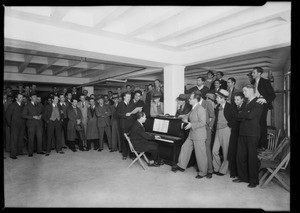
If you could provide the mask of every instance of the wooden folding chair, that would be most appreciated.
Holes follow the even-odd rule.
[[[277,152],[275,158],[274,155],[271,159],[267,160],[263,160],[261,161],[260,170],[265,169],[267,170],[260,180],[261,183],[260,188],[264,188],[274,177],[282,184],[284,188],[288,191],[290,190],[289,184],[288,184],[284,181],[284,177],[278,172],[281,170],[285,170],[289,162],[290,158],[290,147],[288,142],[281,150],[282,151],[278,153]],[[269,177],[266,179],[266,178],[269,173]]]
[[[136,156],[136,157],[131,163],[128,167],[129,168],[137,161],[139,161],[140,165],[146,170],[147,169],[144,165],[141,159],[142,155],[143,156],[146,162],[149,163],[149,161],[144,152],[137,152],[134,148],[129,137],[125,132],[124,135],[129,145],[131,152],[133,152]]]
[[[271,151],[272,150],[265,150],[258,153],[258,159],[261,160],[274,160],[277,156],[282,150],[289,142],[289,138],[287,137],[285,137],[282,141],[275,149]]]
[[[280,128],[277,132],[277,130],[268,129],[268,133],[267,137],[268,141],[268,146],[267,150],[273,151],[277,146],[277,145],[279,138],[281,130]]]

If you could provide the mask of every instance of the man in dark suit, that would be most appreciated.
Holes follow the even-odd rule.
[[[150,161],[149,167],[150,166],[154,166],[156,167],[162,165],[163,163],[160,159],[160,157],[158,151],[158,147],[157,143],[148,140],[153,140],[157,138],[161,138],[158,136],[150,135],[146,133],[143,124],[146,120],[146,116],[144,112],[140,112],[136,115],[137,119],[134,123],[131,129],[130,136],[132,144],[135,150],[139,152],[147,152],[151,153],[151,156],[154,162]]]
[[[258,99],[255,94],[255,87],[252,85],[248,85],[243,88],[243,92],[245,96],[248,100],[244,110],[240,111],[238,115],[238,118],[242,119],[240,126],[238,143],[237,152],[237,166],[238,178],[232,181],[237,183],[242,182],[249,182],[248,187],[252,188],[256,187],[259,183],[258,173],[259,171],[258,165],[257,150],[257,144],[259,140],[260,132],[260,125],[259,123],[261,115],[263,111],[263,106],[257,102]]]
[[[243,110],[246,104],[244,100],[244,95],[242,92],[238,92],[234,94],[234,103],[236,104],[232,104],[234,115],[234,120],[233,124],[231,128],[231,132],[229,144],[228,153],[229,168],[230,174],[230,178],[236,178],[237,176],[237,164],[236,160],[238,141],[239,131],[241,119],[238,116],[239,111]]]
[[[206,93],[209,91],[209,87],[208,89],[205,85],[204,87],[205,79],[204,77],[197,77],[197,84],[196,86],[191,88],[191,89],[185,91],[185,93],[188,93],[189,94],[193,92],[200,91],[202,96],[202,98],[206,99],[205,98]]]
[[[97,123],[99,135],[99,147],[98,151],[102,151],[104,147],[104,132],[106,133],[108,144],[109,149],[111,149],[111,126],[110,128],[111,118],[110,119],[111,114],[110,105],[104,104],[104,100],[103,96],[100,96],[97,101],[98,103],[98,104],[95,108],[95,113],[97,117]]]
[[[43,122],[41,118],[42,116],[43,107],[41,103],[37,103],[37,97],[36,93],[30,93],[30,99],[31,101],[26,104],[23,110],[22,115],[23,113],[23,118],[27,119],[26,125],[27,123],[28,139],[28,156],[31,157],[33,156],[34,146],[34,139],[36,135],[37,141],[36,139],[37,145],[37,153],[40,154],[44,154],[44,152],[42,152],[42,140]]]
[[[229,79],[228,77],[227,84],[227,90],[229,94],[227,100],[230,104],[235,105],[234,96],[235,93],[240,92],[235,86],[236,84],[236,79],[232,77],[230,77]]]
[[[67,129],[68,121],[67,114],[67,110],[70,106],[71,105],[70,102],[65,100],[66,99],[63,93],[62,92],[59,96],[59,102],[58,107],[61,112],[62,124],[62,132],[64,136],[64,143],[62,143],[62,148],[66,148],[66,145],[68,145],[67,134]]]
[[[186,115],[191,111],[192,107],[188,102],[187,104],[187,95],[183,94],[181,94],[177,97],[176,101],[177,99],[177,110],[175,116],[179,118],[183,118]]]
[[[135,120],[135,114],[132,113],[135,108],[133,102],[130,102],[131,97],[131,93],[130,92],[127,92],[123,93],[123,101],[118,104],[117,109],[117,114],[120,120],[120,127],[122,151],[123,160],[126,160],[129,153],[129,155],[131,154],[130,151],[128,143],[124,135],[124,133],[128,133],[130,131],[133,124]]]
[[[262,72],[263,74],[263,69],[260,67],[255,67],[252,72],[252,76],[255,81],[254,82],[255,94],[257,98],[258,96],[258,102],[263,105],[263,110],[262,115],[260,119],[261,133],[258,145],[258,148],[261,148],[266,149],[268,145],[267,136],[267,117],[268,111],[269,109],[273,109],[272,102],[276,97],[273,87],[271,85],[270,81],[261,77]]]
[[[46,156],[49,156],[51,151],[52,145],[52,141],[54,134],[55,136],[55,143],[56,151],[61,154],[65,154],[62,150],[62,144],[61,139],[62,141],[62,134],[61,136],[62,130],[62,118],[61,111],[58,106],[58,99],[59,101],[58,95],[53,95],[52,102],[53,103],[46,106],[42,116],[46,126],[47,126],[47,135]]]
[[[79,94],[78,94],[76,86],[73,86],[72,89],[72,99],[76,99],[79,100]]]
[[[221,84],[220,88],[226,90],[227,90],[227,83],[226,81],[222,79],[224,75],[224,73],[220,71],[219,70],[216,74],[216,80],[219,80]],[[212,82],[210,89],[210,90],[214,90],[215,88],[214,82]]]
[[[16,101],[9,105],[9,106],[6,112],[6,118],[7,124],[10,128],[10,158],[15,159],[17,159],[16,155],[22,155],[23,153],[24,142],[25,122],[24,118],[22,116],[22,112],[24,107],[22,103],[23,97],[23,96],[20,92],[16,97]]]
[[[221,176],[225,175],[227,173],[229,164],[227,156],[228,154],[229,141],[233,122],[234,114],[232,109],[232,105],[227,102],[226,100],[228,97],[228,91],[224,90],[225,89],[220,89],[219,91],[215,93],[216,97],[216,100],[218,104],[216,107],[216,119],[215,121],[216,129],[213,147],[212,153],[213,155],[213,160],[214,174]],[[223,158],[223,162],[221,162],[220,153],[219,154],[220,147],[222,148]]]

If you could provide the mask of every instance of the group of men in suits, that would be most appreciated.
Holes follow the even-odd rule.
[[[235,88],[236,80],[233,78],[228,78],[227,83],[227,90],[221,88],[213,93],[208,88],[204,88],[205,79],[202,77],[197,78],[197,86],[185,91],[192,93],[189,95],[189,103],[192,107],[189,111],[184,100],[185,94],[181,94],[178,98],[179,105],[176,115],[181,118],[186,124],[185,129],[189,131],[188,137],[182,146],[177,165],[172,168],[173,172],[184,171],[188,165],[192,151],[194,149],[198,168],[198,174],[196,178],[200,179],[204,177],[211,178],[213,173],[219,176],[225,175],[229,169],[231,178],[235,178],[232,182],[249,182],[248,187],[252,188],[258,186],[258,172],[257,149],[267,146],[266,131],[267,130],[266,121],[267,110],[272,108],[272,102],[275,98],[275,93],[269,81],[261,77],[263,70],[259,67],[254,67],[252,73],[254,81],[251,84],[244,86],[242,92]],[[216,107],[208,103],[209,97],[215,97]],[[211,132],[213,136],[211,141]],[[217,78],[221,79],[222,75]],[[180,104],[183,100],[184,104]],[[209,145],[213,143],[212,147]]]

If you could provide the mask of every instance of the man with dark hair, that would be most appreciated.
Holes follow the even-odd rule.
[[[153,91],[152,94],[152,96],[155,92],[156,94],[159,93],[160,95],[160,101],[163,102],[164,102],[164,92],[162,88],[162,85],[159,79],[155,79],[154,82],[154,87],[152,91]]]
[[[111,139],[111,126],[110,128],[111,122],[110,118],[111,114],[110,105],[104,104],[104,100],[103,96],[99,96],[98,101],[97,99],[98,104],[95,108],[95,113],[97,117],[97,124],[99,135],[99,145],[100,145],[98,150],[99,152],[103,150],[104,148],[104,131],[106,135],[107,136],[108,144],[109,149],[111,150],[111,144],[112,146]]]
[[[72,91],[69,90],[69,92],[68,90],[65,96],[66,98],[66,103],[69,103],[71,106],[72,102],[71,100],[72,98]]]
[[[87,146],[86,151],[89,151],[91,148],[91,144],[92,142],[94,146],[94,150],[98,150],[99,148],[99,134],[97,124],[97,117],[95,111],[96,106],[96,102],[94,98],[90,98],[90,105],[87,111],[87,132],[86,136],[87,140]]]
[[[214,80],[214,72],[210,70],[207,72],[207,77],[204,83],[204,87],[205,86],[210,89],[211,85]]]
[[[238,141],[239,131],[241,119],[238,118],[238,115],[239,111],[243,110],[246,104],[244,100],[245,98],[243,93],[241,92],[236,92],[233,97],[234,101],[235,104],[232,104],[232,105],[234,116],[232,124],[228,150],[228,157],[229,165],[230,177],[233,178],[237,177],[237,164],[236,160]]]
[[[158,151],[158,147],[157,143],[148,140],[152,140],[160,138],[160,136],[156,136],[147,134],[143,125],[143,124],[146,120],[146,116],[144,112],[138,112],[136,116],[137,119],[132,126],[130,136],[132,144],[135,150],[139,152],[147,152],[151,153],[151,156],[153,160],[147,165],[157,167],[161,165],[163,165],[163,163],[160,159],[160,157]]]
[[[59,97],[55,94],[52,99],[52,104],[46,106],[42,117],[45,122],[45,124],[47,127],[47,141],[46,156],[49,156],[51,151],[52,145],[52,140],[55,135],[55,146],[57,153],[64,154],[62,150],[62,140],[61,142],[62,137],[61,132],[62,134],[62,118],[61,111],[58,106]]]
[[[64,143],[62,143],[62,148],[66,148],[66,145],[68,145],[67,134],[67,129],[68,121],[67,114],[67,110],[70,106],[72,104],[64,99],[66,99],[63,93],[59,94],[59,102],[58,106],[61,112],[62,124],[62,132],[64,136]]]
[[[199,171],[198,175],[195,177],[198,179],[203,178],[207,173],[207,169],[208,165],[207,161],[206,148],[205,142],[207,137],[206,132],[205,123],[206,125],[206,114],[205,109],[198,103],[201,99],[201,95],[193,92],[189,98],[189,102],[192,106],[192,111],[182,120],[186,123],[185,130],[190,129],[188,137],[185,141],[181,148],[180,154],[178,160],[177,166],[172,167],[172,172],[181,171],[185,171],[186,168],[190,159],[191,154],[194,148],[197,163]]]
[[[109,105],[109,106],[113,105],[114,102],[110,99],[109,100],[109,96],[105,94],[103,97],[104,99],[104,104]]]
[[[260,123],[261,131],[260,137],[258,145],[258,148],[266,149],[268,145],[267,136],[267,118],[268,110],[272,110],[273,108],[272,103],[276,97],[274,90],[269,80],[262,78],[261,75],[263,73],[263,69],[260,67],[255,67],[254,69],[253,67],[252,75],[254,79],[254,82],[255,94],[258,99],[258,103],[263,104],[263,110],[262,115],[260,119]]]
[[[15,159],[17,159],[16,155],[22,155],[23,153],[24,142],[25,124],[25,120],[22,115],[22,112],[24,107],[22,103],[23,96],[20,92],[16,97],[16,101],[9,105],[7,110],[6,113],[6,118],[7,124],[10,128],[10,132],[7,133],[10,134],[10,158]]]
[[[145,112],[147,117],[150,117],[150,108],[152,96],[153,90],[153,85],[150,83],[148,86],[148,91],[146,95],[145,104],[143,111]]]
[[[122,147],[122,154],[123,158],[121,159],[126,160],[129,152],[129,156],[130,154],[129,146],[127,141],[124,135],[124,133],[128,133],[130,131],[133,124],[135,120],[135,115],[136,111],[134,114],[135,105],[134,107],[133,102],[130,102],[131,97],[131,93],[130,92],[127,92],[123,93],[123,101],[118,104],[117,109],[117,114],[120,120],[120,128]]]
[[[234,94],[238,92],[240,92],[237,88],[236,90],[235,84],[236,86],[236,79],[232,77],[230,77],[229,79],[228,77],[227,84],[227,90],[229,94],[227,100],[229,103],[234,105],[235,104],[234,99]]]
[[[23,110],[22,115],[23,113],[23,118],[27,119],[26,125],[27,123],[28,139],[28,153],[29,157],[33,157],[34,147],[34,139],[36,136],[37,140],[37,153],[40,154],[44,154],[42,151],[42,140],[43,122],[41,118],[42,116],[43,107],[41,103],[37,103],[37,97],[36,93],[31,93],[30,96],[31,101],[26,104]]]
[[[220,71],[216,72],[216,80],[219,80],[221,84],[220,88],[226,90],[227,90],[227,83],[226,81],[222,79],[224,75],[224,73]],[[215,88],[214,81],[211,85],[210,90],[214,90]]]
[[[193,87],[185,92],[185,93],[189,93],[188,94],[193,92],[200,91],[201,93],[202,98],[206,99],[205,98],[206,93],[209,91],[209,87],[208,89],[205,85],[204,87],[205,78],[203,77],[197,77],[197,85],[194,87]]]
[[[134,98],[130,101],[132,101],[135,107],[144,107],[145,104],[144,101],[141,100],[142,92],[139,90],[138,90],[134,92]]]
[[[72,104],[67,110],[68,123],[67,128],[67,139],[69,143],[69,147],[73,152],[77,152],[75,145],[75,140],[78,139],[78,143],[79,149],[80,151],[84,151],[83,144],[82,139],[83,141],[84,135],[83,125],[81,124],[82,120],[82,115],[81,111],[77,106],[78,102],[77,99],[73,98],[71,100]]]
[[[72,86],[71,91],[72,89],[72,98],[74,98],[78,100],[79,100],[79,94],[78,94],[76,86]]]
[[[240,125],[237,152],[237,166],[238,178],[232,181],[237,183],[242,182],[249,182],[248,188],[252,188],[256,187],[259,183],[258,171],[259,171],[258,165],[257,150],[257,144],[259,140],[260,130],[261,128],[259,123],[261,115],[263,111],[263,105],[259,104],[258,99],[255,93],[255,87],[252,85],[248,85],[243,88],[243,92],[248,101],[243,111],[239,111],[238,117],[242,120]]]

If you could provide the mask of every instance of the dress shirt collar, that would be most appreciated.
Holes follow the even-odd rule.
[[[55,107],[56,107],[56,104],[52,103],[52,106]]]
[[[199,86],[197,86],[198,90],[200,90],[205,86],[203,85]]]
[[[220,104],[224,110],[226,102],[222,103],[224,104]]]

